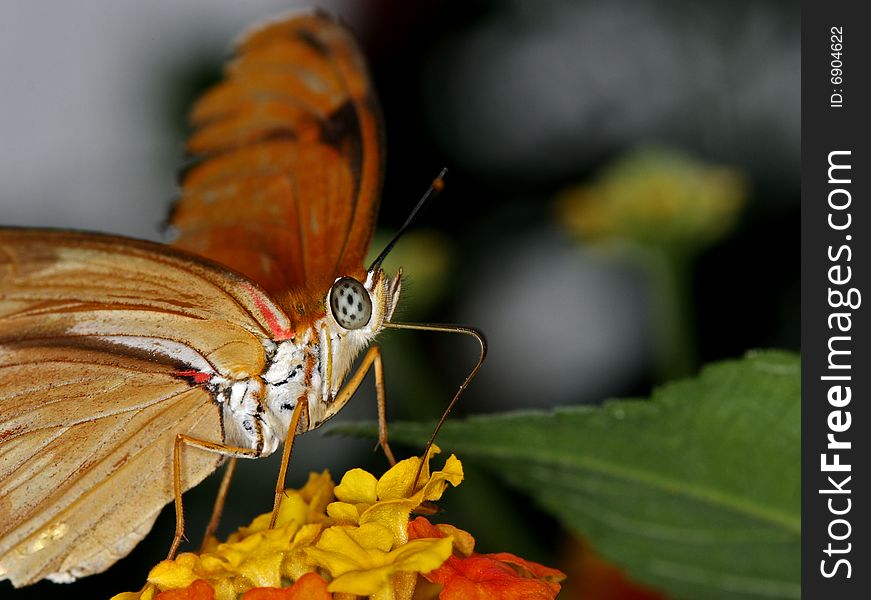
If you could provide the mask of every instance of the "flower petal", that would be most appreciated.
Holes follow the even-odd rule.
[[[147,582],[141,591],[137,592],[122,592],[111,597],[110,600],[152,600],[157,592],[157,589],[155,585]]]
[[[307,523],[319,522],[323,519],[323,515],[327,504],[334,500],[334,491],[335,485],[328,470],[324,470],[321,474],[310,473],[306,483],[299,491],[300,496],[309,504],[309,517]]]
[[[154,600],[214,600],[215,596],[215,591],[209,583],[199,578],[189,586],[181,589],[175,589],[162,592],[156,596]]]
[[[359,524],[360,513],[357,505],[344,502],[331,502],[326,508],[327,515],[338,523],[344,525],[355,525]]]
[[[474,549],[475,541],[473,536],[465,531],[450,525],[443,524],[433,525],[424,517],[420,516],[408,523],[408,533],[410,539],[451,536],[454,541],[454,549],[463,556],[467,556],[471,555]]]
[[[468,558],[460,559],[452,557],[441,567],[428,574],[427,578],[431,581],[445,584],[440,596],[440,600],[553,600],[559,592],[561,586],[557,583],[518,576],[509,565],[485,556],[473,556]]]
[[[405,498],[413,495],[412,486],[417,475],[421,462],[419,457],[412,457],[398,462],[394,465],[377,481],[376,490],[376,495],[379,500],[391,500]]]
[[[376,489],[377,481],[375,477],[366,471],[357,468],[349,471],[344,475],[339,485],[335,487],[334,492],[336,498],[341,501],[354,504],[359,503],[373,503],[377,500],[376,493]]]
[[[510,553],[505,552],[480,555],[511,565],[519,575],[526,577],[532,577],[556,582],[564,580],[567,576],[562,571],[520,558]]]
[[[393,545],[393,537],[392,533],[389,529],[378,523],[365,523],[358,527],[350,527],[344,529],[348,534],[356,543],[365,548],[377,550],[381,552],[386,552],[390,551]]]
[[[294,537],[290,552],[286,553],[286,557],[282,567],[282,573],[283,577],[295,581],[299,580],[307,573],[312,571],[313,567],[307,559],[305,554],[304,549],[313,545],[319,536],[323,526],[316,524],[309,524],[301,528]]]
[[[565,573],[518,557],[509,553],[501,553],[484,555],[473,554],[474,540],[468,533],[451,526],[433,526],[426,518],[418,517],[409,524],[409,536],[414,539],[422,536],[443,537],[449,532],[455,532],[460,536],[454,539],[454,545],[460,552],[461,556],[452,556],[440,567],[424,575],[427,580],[445,585],[439,600],[485,599],[492,598],[499,600],[519,599],[526,600],[552,600],[560,590],[559,581],[565,579]]]
[[[400,495],[403,491],[409,492],[414,484],[420,462],[417,458],[407,459],[393,466],[378,482],[379,501],[360,513],[359,524],[377,522],[391,530],[394,537],[394,548],[408,541],[407,523],[410,513],[424,502],[440,499],[448,483],[456,487],[463,479],[462,463],[452,454],[447,460],[443,469],[435,472],[417,488],[416,492],[407,496],[400,496],[388,500],[384,498]],[[430,456],[436,452],[437,448],[431,452]]]
[[[332,596],[327,589],[327,583],[318,575],[314,573],[309,573],[304,575],[289,588],[254,588],[245,592],[241,600],[332,600]]]
[[[372,565],[373,561],[370,557],[370,552],[358,544],[347,532],[348,527],[331,527],[323,532],[320,539],[314,548],[305,548],[305,553],[313,563],[325,569],[334,577],[351,571],[365,569]]]
[[[198,557],[192,553],[182,553],[173,560],[166,560],[162,561],[153,567],[148,576],[148,581],[154,584],[161,589],[179,589],[188,587],[199,578],[194,570],[198,562]]]
[[[442,536],[449,536],[453,538],[454,542],[454,550],[463,556],[469,556],[473,553],[475,545],[475,540],[473,536],[467,532],[451,525],[447,524],[438,524],[436,528]]]
[[[425,485],[423,491],[422,500],[433,501],[440,499],[448,483],[455,487],[462,482],[464,475],[461,462],[452,454],[447,459],[444,466],[441,470],[434,472]]]
[[[348,571],[334,578],[327,588],[332,592],[354,594],[364,596],[373,595],[391,585],[391,577],[401,572],[423,573],[433,570],[450,556],[451,548],[451,538],[427,539],[415,540],[385,555],[372,557],[375,564],[366,569]]]
[[[414,539],[430,537],[445,537],[427,518],[420,516],[409,522],[408,528],[409,538]]]

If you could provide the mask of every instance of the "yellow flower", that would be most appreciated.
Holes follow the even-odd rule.
[[[301,490],[286,490],[274,529],[269,529],[269,513],[260,516],[221,543],[211,539],[201,554],[186,552],[156,565],[148,575],[148,583],[138,592],[124,592],[111,600],[350,600],[361,597],[384,600],[489,598],[551,600],[558,594],[563,573],[508,554],[475,554],[475,540],[469,533],[447,524],[434,526],[420,516],[409,524],[409,514],[423,503],[439,500],[449,484],[456,486],[463,480],[463,467],[453,454],[441,470],[430,473],[429,460],[440,451],[434,447],[425,459],[411,458],[397,464],[379,478],[358,468],[349,471],[335,487],[328,473],[312,474]]]
[[[385,527],[377,523],[368,523],[358,527],[348,526],[337,526],[325,530],[316,546],[305,550],[312,562],[327,570],[333,579],[328,587],[328,591],[359,595],[392,598],[394,589],[393,576],[403,572],[426,573],[439,567],[452,554],[452,538],[421,539],[402,544],[394,550],[389,550],[393,545],[393,534]]]
[[[413,458],[399,462],[380,478],[357,468],[346,473],[337,487],[326,472],[312,476],[302,489],[285,491],[275,529],[268,529],[270,514],[261,515],[232,535],[223,544],[211,539],[202,554],[185,553],[156,565],[149,574],[146,586],[141,591],[118,594],[112,600],[292,600],[313,597],[335,600],[368,597],[377,600],[408,600],[415,598],[435,598],[439,589],[423,577],[435,572],[456,589],[484,589],[481,578],[451,557],[458,551],[462,557],[471,553],[475,542],[468,533],[447,525],[425,528],[418,524],[409,540],[409,514],[425,502],[439,500],[449,484],[455,486],[464,479],[461,462],[451,454],[440,471],[430,472],[429,461],[439,450],[434,447],[424,460]],[[454,560],[450,569],[438,571],[448,560]]]
[[[333,498],[333,491],[335,486],[328,471],[319,474],[310,473],[306,484],[300,490],[286,489],[279,508],[279,512],[276,522],[276,527],[280,527],[290,522],[295,522],[299,524],[318,523],[324,520],[324,514],[326,506]],[[271,513],[265,513],[255,518],[249,526],[240,528],[237,532],[230,535],[227,542],[234,542],[246,537],[251,534],[268,529]],[[211,550],[218,545],[216,540],[211,540],[205,550]]]
[[[421,465],[421,458],[414,457],[398,462],[379,479],[360,469],[349,470],[335,489],[335,494],[339,501],[327,505],[327,514],[339,524],[348,525],[381,524],[392,533],[395,546],[408,541],[407,526],[409,514],[425,502],[439,500],[449,483],[456,487],[463,479],[462,464],[453,454],[447,459],[443,468],[431,474],[429,470],[429,460],[441,450],[434,445]]]
[[[271,513],[258,516],[249,526],[241,528],[229,537],[225,544],[209,539],[202,554],[182,553],[173,560],[161,561],[150,571],[147,586],[137,593],[120,594],[112,600],[152,600],[155,592],[186,588],[199,579],[205,580],[215,589],[215,600],[235,600],[239,592],[254,587],[280,587],[285,580],[294,581],[315,568],[306,561],[302,550],[316,541],[322,528],[321,521],[326,520],[325,507],[332,498],[334,485],[327,471],[320,474],[311,474],[305,486],[299,490],[286,490],[280,506],[275,529],[268,529]]]

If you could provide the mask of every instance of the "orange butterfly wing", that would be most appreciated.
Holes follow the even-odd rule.
[[[102,571],[127,552],[147,533],[161,508],[172,499],[172,446],[177,433],[217,442],[224,441],[219,407],[188,373],[210,371],[232,379],[262,372],[266,357],[261,340],[289,335],[289,320],[256,285],[229,271],[161,245],[110,236],[46,230],[0,229],[0,576],[20,586],[49,576],[64,579]],[[187,447],[183,460],[184,488],[192,487],[217,467],[220,457]]]
[[[205,93],[191,113],[195,128],[187,149],[200,161],[183,175],[181,196],[169,221],[179,233],[174,245],[220,262],[250,277],[288,307],[287,292],[321,301],[335,278],[342,275],[363,276],[363,262],[370,243],[381,191],[383,154],[381,117],[363,58],[348,32],[325,15],[304,15],[265,26],[242,40],[222,82]]]

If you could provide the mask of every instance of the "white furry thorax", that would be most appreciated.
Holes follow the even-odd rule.
[[[336,398],[356,358],[373,340],[393,314],[399,297],[401,272],[391,280],[380,270],[368,273],[364,284],[372,302],[372,315],[368,324],[360,329],[348,330],[339,325],[330,313],[329,295],[324,299],[326,315],[314,323],[301,335],[284,341],[263,340],[267,360],[263,371],[259,376],[235,381],[231,381],[216,375],[207,383],[221,407],[225,444],[258,450],[261,457],[273,453],[287,435],[294,409],[299,401],[307,402],[308,419],[300,422],[296,433],[303,433],[319,427],[342,408]]]

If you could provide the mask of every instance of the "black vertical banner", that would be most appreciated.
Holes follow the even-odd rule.
[[[868,316],[871,304],[871,250],[871,130],[865,115],[871,108],[871,21],[862,14],[869,12],[864,2],[813,0],[802,3],[802,529],[802,597],[809,599],[865,599],[871,594],[871,501],[868,482],[871,477],[871,320]]]

